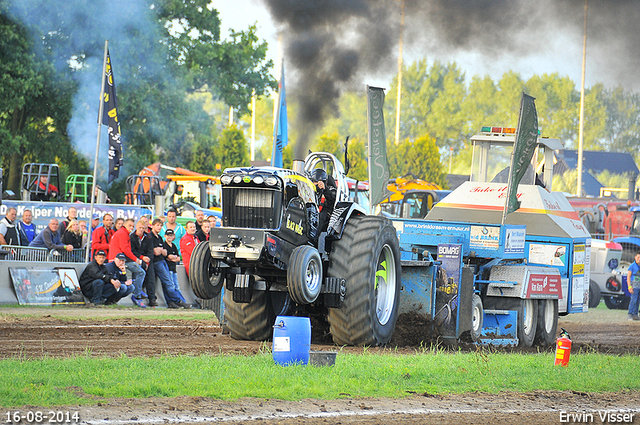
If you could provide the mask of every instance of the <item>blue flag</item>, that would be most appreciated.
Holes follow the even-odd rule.
[[[283,168],[283,150],[288,142],[288,135],[287,112],[285,91],[284,62],[281,68],[281,75],[279,83],[279,104],[277,109],[277,113],[274,125],[274,140],[271,166]]]

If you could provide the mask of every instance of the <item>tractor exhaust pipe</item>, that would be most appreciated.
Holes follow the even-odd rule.
[[[304,174],[304,160],[296,159],[295,159],[292,161],[293,163],[292,167],[293,171],[294,171],[299,174]]]
[[[628,200],[634,200],[636,197],[636,181],[637,175],[633,173],[629,173],[628,195]]]

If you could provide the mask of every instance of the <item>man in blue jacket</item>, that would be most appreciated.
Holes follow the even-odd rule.
[[[628,289],[631,295],[628,313],[628,320],[632,320],[636,321],[640,320],[639,314],[640,288],[640,267],[640,252],[637,252],[635,256],[635,260],[629,267],[627,271],[627,281]]]
[[[73,251],[73,245],[66,245],[62,243],[60,234],[58,233],[59,225],[58,219],[52,218],[46,228],[39,234],[36,237],[29,245],[31,247],[35,247],[46,248],[50,250],[65,251]]]

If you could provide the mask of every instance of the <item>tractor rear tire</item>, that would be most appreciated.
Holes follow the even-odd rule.
[[[601,291],[598,285],[595,281],[591,280],[590,279],[589,290],[589,300],[588,307],[591,308],[596,308],[599,304],[601,300]]]
[[[217,261],[212,259],[208,242],[200,242],[193,250],[189,266],[189,280],[193,291],[196,296],[202,299],[212,299],[218,296],[222,289],[224,280],[222,275],[217,267]]]
[[[346,293],[341,308],[330,308],[327,317],[334,342],[339,345],[382,345],[389,341],[394,331],[398,315],[401,277],[400,253],[396,230],[390,220],[375,216],[356,216],[349,219],[344,229],[342,238],[333,242],[327,274],[331,277],[340,277],[346,279]]]
[[[538,305],[538,315],[536,333],[535,343],[545,347],[555,343],[558,323],[558,300],[552,299],[541,299],[537,301]]]
[[[297,304],[310,304],[316,301],[322,288],[322,261],[319,253],[316,248],[306,245],[295,247],[290,257],[290,261],[287,271],[287,285],[290,296]]]

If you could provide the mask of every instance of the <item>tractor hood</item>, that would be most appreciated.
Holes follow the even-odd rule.
[[[222,189],[230,187],[251,187],[280,188],[284,186],[292,185],[297,188],[298,195],[302,198],[305,203],[314,203],[316,199],[315,194],[316,189],[314,184],[307,177],[292,170],[268,166],[263,167],[245,167],[229,168],[225,169],[221,177]],[[270,175],[277,179],[269,179]]]
[[[506,217],[505,224],[526,225],[526,231],[528,235],[576,238],[590,238],[590,234],[584,226],[579,216],[561,192],[549,192],[540,186],[520,184],[518,188],[517,196],[521,203],[520,208]],[[443,221],[453,221],[491,223],[499,224],[502,220],[502,216],[506,198],[507,185],[498,183],[465,182],[433,207],[427,216],[426,220]]]

